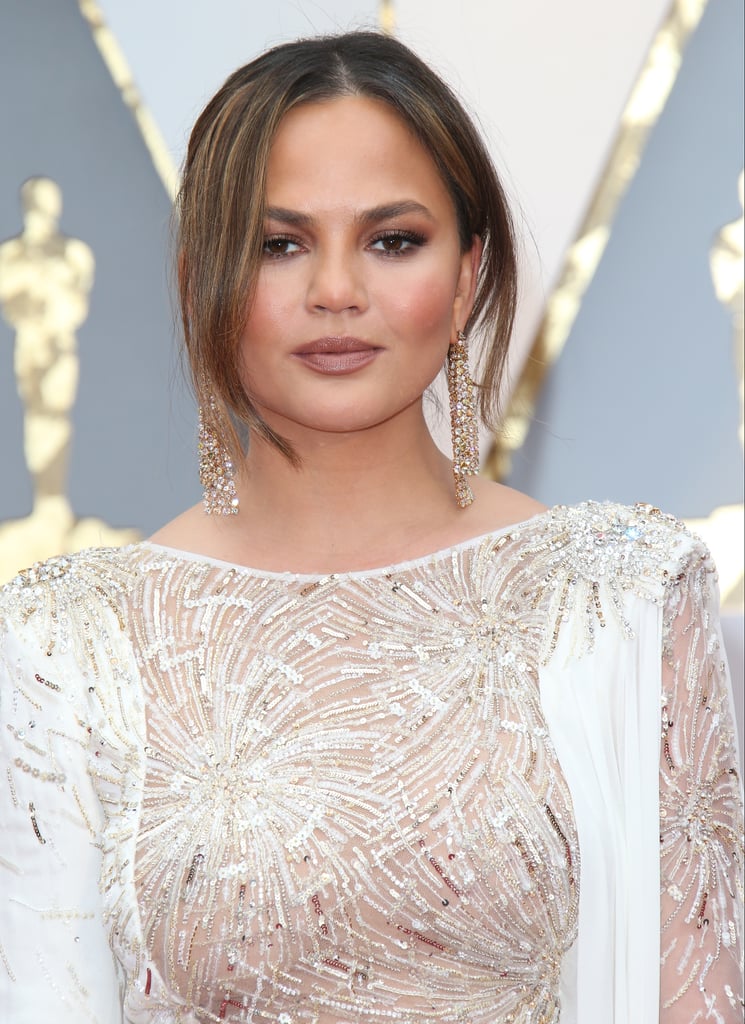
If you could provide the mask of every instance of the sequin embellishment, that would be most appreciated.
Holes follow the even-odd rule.
[[[612,621],[631,639],[630,598],[673,607],[667,626],[662,795],[663,853],[671,864],[663,939],[684,912],[699,940],[715,929],[722,947],[733,949],[741,939],[723,879],[738,850],[728,734],[722,733],[703,773],[699,747],[682,742],[722,710],[720,697],[679,687],[675,656],[679,610],[698,596],[669,571],[680,529],[655,509],[591,505],[555,510],[521,527],[392,569],[309,578],[230,568],[145,545],[65,559],[29,570],[5,591],[17,619],[35,630],[42,656],[31,670],[12,668],[18,714],[6,741],[20,745],[7,775],[13,802],[38,850],[57,856],[51,802],[62,789],[102,854],[100,889],[111,946],[124,969],[126,1013],[137,1022],[330,1024],[390,1021],[399,1024],[559,1024],[561,965],[576,940],[582,867],[572,802],[542,714],[538,673],[566,632],[577,658],[593,648]],[[66,749],[84,749],[98,807],[66,780],[54,737],[29,741],[22,723],[42,721],[45,700],[70,710]],[[670,968],[692,979],[684,992],[668,993],[672,1005],[705,991],[706,964],[675,946],[662,949]],[[48,801],[19,796],[22,779],[48,788]],[[710,639],[696,658],[716,668],[716,649]]]

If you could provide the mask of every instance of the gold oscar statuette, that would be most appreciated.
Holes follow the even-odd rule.
[[[28,517],[0,524],[0,583],[8,579],[20,569],[52,555],[72,552],[94,544],[118,545],[138,539],[135,530],[114,530],[98,519],[76,519],[66,493],[72,434],[71,413],[77,394],[79,363],[76,332],[87,317],[95,265],[92,251],[83,241],[65,236],[58,231],[63,198],[59,186],[46,176],[27,179],[20,190],[24,224],[21,233],[0,244],[0,307],[4,318],[15,331],[14,366],[16,383],[23,410],[23,444],[25,461],[33,483],[33,507]]]
[[[743,236],[745,222],[742,213],[740,217],[723,227],[717,236],[710,252],[710,266],[717,299],[730,311],[733,325],[732,331],[735,376],[739,390],[740,412],[738,433],[741,446],[745,443],[743,419],[745,388],[744,358],[745,336],[745,288],[743,266],[744,245]],[[712,551],[719,571],[723,610],[742,610],[744,594],[743,561],[745,553],[745,515],[742,503],[715,508],[706,519],[687,520],[688,526],[703,538]],[[738,182],[739,200],[742,209],[745,199],[745,174],[741,171]]]

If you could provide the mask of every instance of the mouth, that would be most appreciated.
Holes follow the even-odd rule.
[[[358,338],[347,336],[326,336],[301,345],[293,352],[293,356],[315,371],[326,374],[339,375],[350,373],[371,363],[382,350],[377,346]]]

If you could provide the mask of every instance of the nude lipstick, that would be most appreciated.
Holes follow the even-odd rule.
[[[293,352],[293,356],[315,371],[323,374],[334,375],[343,375],[353,373],[374,361],[381,349],[359,338],[348,336],[326,336],[301,345]]]

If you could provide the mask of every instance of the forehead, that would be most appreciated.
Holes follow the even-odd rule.
[[[390,201],[404,193],[430,204],[452,206],[451,200],[434,160],[401,117],[385,103],[367,97],[345,96],[324,101],[302,104],[287,113],[280,124],[270,150],[267,171],[267,200],[270,205],[293,205],[298,208],[310,203],[369,205]]]

